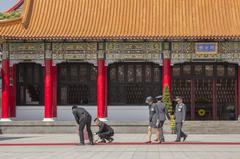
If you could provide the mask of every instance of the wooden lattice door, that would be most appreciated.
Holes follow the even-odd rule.
[[[161,79],[161,67],[158,65],[150,63],[116,63],[109,66],[109,74],[108,72],[109,80],[109,85],[108,87],[109,93],[108,97],[110,106],[111,105],[143,105],[147,96],[156,96],[160,94],[161,94],[161,84],[162,86]]]

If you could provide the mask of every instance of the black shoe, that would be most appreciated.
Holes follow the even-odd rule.
[[[108,141],[110,144],[114,139],[113,138],[109,138]]]
[[[107,140],[103,139],[99,142],[97,143],[106,143],[106,141]]]
[[[180,140],[176,140],[173,142],[180,142]]]
[[[86,144],[82,143],[80,143],[75,145],[79,146],[84,146]]]
[[[90,145],[95,145],[93,141],[88,144]]]
[[[187,137],[187,135],[183,137],[183,141],[185,141]]]
[[[164,138],[159,141],[164,142],[165,142],[165,139]]]

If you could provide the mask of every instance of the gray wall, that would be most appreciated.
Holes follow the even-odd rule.
[[[111,121],[147,121],[148,119],[148,107],[146,106],[108,106],[108,119]],[[44,106],[17,106],[16,113],[16,120],[42,120],[44,117]],[[57,109],[57,113],[58,115],[57,120],[60,121],[74,121],[72,113],[71,106],[58,106]],[[97,108],[96,106],[86,106],[88,107],[84,107],[89,111],[93,118],[97,117],[96,116]]]

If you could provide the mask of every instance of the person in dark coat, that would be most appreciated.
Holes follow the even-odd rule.
[[[163,126],[166,119],[166,115],[169,120],[170,118],[170,114],[169,116],[168,111],[167,109],[162,101],[162,96],[160,95],[154,98],[157,100],[157,103],[156,103],[159,115],[158,114],[159,119],[158,117],[158,123],[157,127],[159,130],[158,138],[156,140],[160,142],[161,144],[161,142],[165,142],[165,140],[163,130]]]
[[[83,108],[77,106],[73,106],[72,108],[72,112],[76,121],[76,122],[79,127],[79,133],[80,141],[80,145],[84,145],[85,144],[84,141],[84,134],[83,132],[86,125],[86,127],[88,133],[88,137],[91,145],[94,145],[92,132],[91,129],[91,122],[92,118],[90,114]]]
[[[183,139],[183,141],[185,141],[187,137],[187,133],[186,135],[182,130],[183,123],[185,122],[186,114],[186,106],[183,102],[183,101],[182,97],[176,97],[177,105],[176,105],[174,114],[176,125],[177,134],[177,138],[176,138],[175,142],[180,142],[182,137]]]
[[[106,139],[108,142],[112,142],[114,139],[112,138],[114,134],[114,130],[108,125],[105,123],[101,121],[100,121],[97,117],[94,121],[97,126],[99,127],[99,131],[95,133],[99,136],[99,138],[102,140],[99,142],[106,143]]]
[[[157,128],[158,124],[159,125],[158,121],[159,117],[158,115],[159,115],[157,107],[155,103],[154,102],[154,98],[150,96],[148,97],[147,97],[145,102],[148,104],[149,112],[149,120],[148,135],[148,141],[145,143],[151,143],[151,139],[152,133],[153,130],[160,131]],[[157,132],[156,132],[157,134],[159,133]]]

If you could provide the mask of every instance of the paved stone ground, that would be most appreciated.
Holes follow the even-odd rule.
[[[18,146],[14,147],[10,146],[0,146],[0,158],[3,159],[76,159],[145,159],[240,159],[240,145],[172,145],[101,145],[89,146],[91,145],[81,146],[70,145],[68,146]],[[38,143],[74,143],[78,142],[78,136],[73,134],[16,134],[12,135],[8,134],[6,135],[0,135],[0,144],[8,143],[9,144]],[[208,141],[215,142],[240,142],[240,135],[194,135],[190,134],[187,141],[204,142]],[[147,136],[144,134],[119,134],[115,136],[115,142],[140,142],[145,141]],[[175,139],[175,135],[166,135],[165,137],[167,141],[172,141]]]

